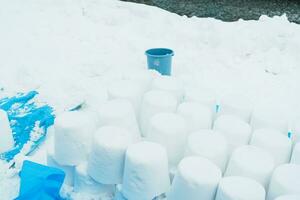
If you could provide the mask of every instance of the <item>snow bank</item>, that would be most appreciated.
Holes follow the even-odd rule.
[[[10,125],[7,114],[5,111],[0,109],[0,139],[0,153],[2,153],[12,149],[14,146],[14,140],[12,135],[12,131],[10,127]]]
[[[210,161],[204,158],[196,156],[192,156],[183,159],[178,166],[178,170],[172,183],[171,188],[167,196],[169,200],[183,200],[181,199],[197,200],[201,199],[212,200],[214,199],[218,184],[222,176],[220,169]]]
[[[280,165],[278,164],[288,163],[290,160],[292,145],[291,139],[284,135],[280,132],[275,129],[258,129],[253,132],[250,144],[261,148],[269,152],[273,157],[275,166]]]
[[[271,175],[274,167],[274,162],[273,157],[269,153],[262,149],[258,147],[247,145],[238,148],[233,152],[228,164],[225,174],[225,176],[243,176],[255,179],[257,181],[267,188],[269,181]]]
[[[189,134],[200,129],[210,129],[212,125],[212,121],[213,115],[210,108],[199,103],[193,102],[183,102],[178,106],[177,111],[178,114],[185,118],[187,124],[187,128],[188,134]]]
[[[135,200],[148,200],[160,195],[168,191],[170,182],[168,170],[168,160],[166,151],[164,147],[158,144],[144,141],[130,146],[126,153],[125,165],[123,183],[122,192],[124,196],[128,199]]]
[[[261,184],[254,180],[249,178],[238,176],[232,176],[230,177],[226,177],[221,180],[219,184],[217,193],[216,198],[215,200],[231,200],[235,199],[244,200],[265,200],[266,193],[264,188]]]
[[[175,112],[177,107],[177,102],[176,98],[172,95],[166,92],[158,90],[151,90],[143,95],[142,106],[141,104],[140,115],[140,126],[142,133],[143,136],[147,136],[147,130],[149,126],[150,120],[154,115],[160,112]]]
[[[299,191],[300,181],[300,166],[295,164],[285,164],[278,166],[274,171],[271,178],[267,197],[268,200],[272,200],[281,195],[291,194],[295,194],[300,195],[300,189]]]
[[[216,131],[210,130],[203,130],[195,132],[188,136],[186,151],[185,155],[188,156],[194,155],[198,156],[202,156],[208,159],[218,166],[221,170],[223,173],[226,168],[227,162],[227,160],[229,155],[228,149],[228,145],[226,140],[221,134]]]
[[[124,165],[125,153],[129,145],[136,141],[136,137],[135,139],[130,132],[125,129],[109,126],[103,126],[94,134],[92,149],[89,158],[87,171],[90,176],[97,181],[103,184],[117,184],[122,183]]]
[[[180,160],[183,158],[184,154],[187,137],[187,129],[185,120],[180,115],[172,113],[160,113],[153,116],[150,121],[149,128],[147,134],[147,140],[161,144],[166,148],[168,155],[169,164],[171,168],[176,167]]]

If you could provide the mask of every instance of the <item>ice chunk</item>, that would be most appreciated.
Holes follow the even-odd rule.
[[[220,107],[220,111],[219,109],[218,115],[228,114],[237,116],[244,120],[245,122],[249,123],[253,109],[253,106],[251,101],[247,98],[241,95],[233,94],[228,94],[221,98]]]
[[[164,147],[159,144],[145,141],[132,145],[129,147],[126,153],[125,165],[123,183],[122,192],[124,196],[128,199],[133,200],[148,200],[167,192],[169,188],[170,182],[168,171],[168,160],[166,151]]]
[[[68,165],[73,166],[79,164],[87,159],[87,155],[90,149],[91,140],[93,135],[95,131],[95,126],[94,121],[90,118],[89,113],[80,111],[75,111],[71,112],[66,112],[60,115],[56,118],[54,126],[55,130],[54,137],[54,158],[59,164],[64,165]]]
[[[141,131],[143,136],[146,136],[146,133],[152,116],[160,112],[175,112],[177,107],[177,102],[176,98],[172,95],[166,92],[157,90],[152,90],[144,94],[141,107],[140,114],[140,125]]]
[[[14,146],[14,141],[11,128],[10,129],[10,125],[7,114],[5,111],[0,109],[0,153],[2,153],[11,150]]]
[[[184,102],[179,105],[177,111],[178,115],[179,114],[186,119],[187,127],[188,134],[195,131],[202,129],[211,129],[212,123],[212,117],[213,119],[212,111],[208,107],[195,102]]]
[[[54,145],[52,140],[47,146],[47,164],[48,166],[58,168],[64,171],[65,172],[65,176],[64,183],[65,184],[69,186],[73,186],[74,182],[74,166],[64,166],[57,163],[54,159]],[[53,138],[48,138],[51,139]]]
[[[271,178],[267,197],[268,200],[272,200],[282,195],[291,194],[295,194],[300,195],[300,165],[292,164],[284,164],[279,166],[274,170],[274,171]]]
[[[128,130],[132,133],[135,137],[140,138],[140,133],[135,112],[133,107],[128,101],[120,99],[114,99],[116,100],[111,100],[101,105],[98,111],[98,120],[99,126],[114,126],[127,129]]]
[[[299,142],[294,146],[292,155],[291,159],[291,163],[298,164],[300,164],[300,142]]]
[[[112,196],[113,193],[115,189],[115,185],[107,185],[99,183],[98,183],[89,176],[87,172],[87,162],[83,162],[75,167],[74,184],[74,191],[78,193],[97,194],[102,194],[106,193],[108,196]]]
[[[203,130],[195,132],[188,136],[188,140],[186,150],[186,156],[196,155],[199,156],[205,157],[211,161],[215,164],[224,172],[225,169],[227,164],[228,154],[228,145],[226,139],[221,134],[216,131],[210,130]]]
[[[214,124],[214,130],[216,130],[223,134],[227,140],[229,145],[229,151],[230,153],[236,148],[242,145],[248,144],[249,141],[251,136],[251,126],[239,118],[235,116],[229,115],[223,115],[219,117],[218,117]]]
[[[173,77],[167,76],[160,76],[156,78],[155,78],[152,83],[152,87],[151,88],[155,90],[160,90],[168,92],[173,95],[178,100],[176,101],[180,102],[183,100],[184,94],[184,90],[180,82],[180,81]]]
[[[187,138],[187,134],[186,123],[183,117],[177,114],[171,113],[160,113],[153,116],[150,121],[149,128],[147,134],[147,140],[159,143],[163,145],[166,149],[168,154],[169,163],[170,167],[175,167],[184,156],[185,147]]]
[[[129,145],[136,141],[136,137],[135,139],[130,132],[125,129],[111,126],[103,126],[96,132],[94,136],[92,148],[91,153],[88,160],[88,166],[87,170],[89,175],[98,182],[105,184],[117,184],[122,183],[124,164],[125,154],[127,149]]]
[[[194,156],[184,158],[178,165],[178,170],[173,181],[171,188],[167,196],[167,200],[181,200],[185,199],[190,200],[198,200],[202,199],[209,200],[213,200],[220,180],[222,176],[221,170],[217,166],[207,159],[202,157]]]
[[[265,187],[267,187],[272,172],[274,168],[274,161],[272,155],[267,152],[261,148],[249,145],[245,145],[238,148],[233,152],[228,164],[225,174],[225,176],[243,176],[255,179]]]
[[[137,82],[130,80],[118,80],[120,81],[116,81],[109,86],[108,89],[108,95],[109,99],[123,99],[127,100],[131,103],[134,108],[137,114],[140,106],[142,95],[144,91],[139,82]]]
[[[291,139],[284,135],[279,131],[272,129],[258,129],[253,132],[252,138],[250,142],[251,145],[257,146],[262,148],[269,152],[273,157],[275,166],[285,163],[289,162],[291,153],[292,146]]]
[[[217,193],[216,198],[215,200],[265,200],[266,193],[264,188],[261,184],[254,180],[246,177],[232,176],[230,177],[226,177],[224,178],[220,181]]]

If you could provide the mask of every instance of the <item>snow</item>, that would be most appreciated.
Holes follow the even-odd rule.
[[[0,153],[6,152],[14,147],[14,141],[8,118],[7,113],[3,110],[0,109],[0,139]]]
[[[238,176],[229,176],[231,177],[226,177],[224,178],[220,181],[217,193],[215,200],[230,200],[234,199],[245,200],[265,200],[266,193],[264,188],[261,184],[254,180],[249,178]]]
[[[214,199],[218,184],[222,176],[221,170],[209,160],[205,158],[196,156],[193,156],[184,158],[179,164],[178,167],[178,171],[175,176],[170,190],[168,194],[168,200],[180,200],[184,199],[195,200],[201,199],[212,200]]]
[[[185,148],[187,137],[187,130],[186,123],[183,117],[177,114],[171,113],[166,113],[162,112],[153,116],[150,120],[149,126],[146,139],[153,142],[156,142],[163,145],[167,150],[170,168],[175,168],[184,155]]]
[[[274,200],[296,200],[300,199],[300,195],[283,195],[279,197]]]
[[[291,163],[298,164],[300,164],[300,142],[296,143],[293,149],[291,160]]]
[[[148,129],[151,117],[160,112],[175,112],[177,107],[178,102],[174,96],[166,92],[158,90],[150,90],[143,95],[142,103],[141,106],[139,120],[140,118],[140,126],[143,137],[147,136],[147,129]]]
[[[267,152],[261,148],[249,145],[245,145],[237,148],[232,154],[227,167],[225,174],[225,176],[243,176],[255,179],[257,181],[263,185],[267,189],[269,181],[271,175],[274,168],[274,161],[272,155]]]
[[[173,77],[177,79],[175,85],[179,90],[172,90],[172,83],[166,88],[162,85],[156,86],[161,90],[168,90],[180,99],[184,93],[184,101],[196,101],[211,107],[213,112],[226,94],[241,94],[254,104],[252,125],[256,128],[268,128],[263,126],[269,126],[285,133],[290,129],[288,122],[300,116],[299,102],[300,98],[299,90],[300,60],[298,54],[300,46],[300,26],[289,22],[285,16],[271,18],[263,16],[257,21],[240,21],[229,23],[209,18],[183,17],[162,10],[158,8],[113,0],[40,0],[2,0],[0,4],[0,22],[1,26],[0,37],[0,88],[4,88],[0,93],[1,98],[22,91],[37,90],[40,94],[40,101],[45,102],[54,107],[56,116],[60,117],[66,110],[83,103],[87,109],[99,114],[100,107],[109,105],[107,90],[110,85],[121,80],[128,80],[136,82],[146,91],[152,87],[152,79],[157,77],[157,73],[145,70],[146,66],[145,50],[154,47],[167,47],[176,51],[173,60]],[[27,158],[21,155],[16,169],[9,169],[12,163],[7,164],[0,161],[0,195],[3,200],[10,200],[17,197],[19,186],[18,172],[22,161]],[[132,132],[138,132],[137,120],[132,117],[134,112],[132,107],[123,117],[109,124],[105,115],[99,124],[117,126],[123,128],[129,127]],[[292,138],[295,144],[299,130],[293,127]],[[93,199],[86,195],[78,194],[73,199]],[[112,107],[106,113],[113,113],[117,108]],[[42,157],[39,150],[33,156]],[[77,151],[70,158],[75,158]]]
[[[128,199],[137,200],[148,200],[160,195],[168,191],[170,183],[168,168],[168,162],[167,153],[164,147],[156,143],[148,142],[145,141],[129,146],[126,153],[124,173],[122,191],[123,195]]]
[[[215,121],[213,129],[218,131],[222,134],[224,135],[228,142],[229,146],[229,151],[230,153],[236,148],[242,145],[248,144],[249,141],[251,136],[251,128],[249,124],[245,122],[241,119],[233,115],[224,115],[226,114],[219,116]]]
[[[97,130],[94,136],[93,141],[92,149],[90,155],[89,154],[87,173],[95,180],[103,184],[118,184],[122,183],[124,165],[125,155],[127,149],[130,144],[136,142],[136,138],[134,138],[130,132],[125,129],[115,127],[111,126],[104,126]]]
[[[54,127],[55,128],[54,135],[54,158],[56,162],[62,165],[73,166],[77,165],[86,160],[90,149],[93,134],[96,129],[96,125],[94,124],[93,120],[90,120],[90,116],[88,112],[74,111],[72,112],[66,112],[56,117]]]
[[[282,195],[291,194],[295,194],[300,195],[300,189],[299,191],[300,183],[300,166],[295,164],[285,164],[278,166],[274,171],[271,179],[267,196],[267,200],[271,200]]]
[[[221,134],[216,131],[210,130],[203,130],[192,133],[188,137],[185,156],[189,156],[194,155],[198,156],[202,156],[208,159],[218,166],[221,170],[223,173],[226,168],[228,158],[229,154],[228,149],[228,145],[226,139]]]
[[[275,167],[276,166],[280,164],[288,163],[290,160],[292,148],[292,144],[291,139],[284,135],[279,131],[272,129],[258,129],[253,132],[250,144],[261,148],[264,149],[273,155]]]
[[[196,131],[200,129],[211,129],[212,125],[213,114],[208,106],[205,106],[199,103],[193,102],[184,102],[179,105],[177,109],[177,113],[182,116],[185,120],[187,124],[187,128],[188,134],[192,132]]]

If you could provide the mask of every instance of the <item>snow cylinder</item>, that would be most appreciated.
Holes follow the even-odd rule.
[[[151,48],[153,49],[148,49],[145,53],[147,57],[147,58],[148,69],[153,69],[157,71],[163,75],[171,75],[171,72],[172,58],[174,55],[174,54],[173,50],[165,48]]]
[[[124,164],[125,154],[128,146],[136,141],[130,132],[125,129],[111,126],[103,126],[95,133],[92,146],[91,152],[88,161],[87,173],[95,180],[103,184],[117,184],[122,183]]]
[[[228,177],[224,177],[220,182],[218,188],[217,194],[215,200],[231,200],[235,199],[244,200],[265,200],[266,193],[264,188],[261,184],[254,180],[250,178],[238,176],[232,176]]]
[[[299,191],[300,185],[300,166],[295,164],[285,164],[278,166],[274,171],[271,178],[267,197],[267,200],[272,200],[282,195],[292,194],[299,195],[300,195],[300,189]]]
[[[200,130],[189,135],[187,142],[186,151],[185,156],[191,156],[191,155],[204,157],[208,159],[218,166],[221,170],[223,173],[226,168],[228,156],[228,145],[226,140],[225,137],[216,131],[210,130]]]
[[[176,167],[179,162],[184,156],[185,147],[187,138],[186,123],[183,117],[177,114],[171,113],[160,113],[155,115],[151,118],[148,130],[146,139],[149,141],[155,142],[163,145],[166,149],[168,154],[169,164],[170,168]]]
[[[172,95],[166,92],[158,90],[152,90],[146,93],[145,93],[142,99],[142,101],[139,118],[140,122],[140,126],[142,134],[145,138],[149,123],[149,122],[152,116],[160,112],[175,112],[177,107],[177,102],[176,98]]]
[[[207,159],[199,156],[193,156],[184,158],[178,165],[178,170],[175,176],[170,190],[168,194],[167,193],[168,200],[181,200],[185,199],[192,200],[213,200],[215,196],[217,190],[218,184],[222,176],[221,170],[217,166]]]
[[[168,170],[168,161],[167,154],[165,149],[162,145],[155,143],[144,141],[139,143],[129,146],[126,153],[124,173],[122,191],[123,195],[128,199],[133,200],[148,200],[160,195],[168,191],[170,184],[170,180]]]
[[[261,148],[249,145],[245,145],[238,148],[233,152],[228,164],[225,174],[225,176],[242,176],[252,178],[259,182],[265,187],[267,187],[269,182],[270,177],[274,168],[274,160],[272,156],[267,152]]]
[[[269,152],[273,156],[275,165],[276,166],[280,164],[288,163],[290,160],[292,145],[291,139],[284,135],[279,131],[275,129],[258,129],[253,132],[252,137],[250,144],[261,148],[264,149]]]
[[[0,109],[0,153],[3,153],[10,150],[14,147],[14,141],[11,128],[10,129],[10,125],[7,114],[5,111]]]

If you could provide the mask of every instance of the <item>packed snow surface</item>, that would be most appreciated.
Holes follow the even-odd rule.
[[[253,103],[253,114],[254,118],[251,122],[254,127],[269,126],[276,128],[286,134],[290,129],[294,142],[299,139],[300,132],[297,124],[291,127],[293,121],[300,116],[299,100],[300,80],[299,54],[300,42],[300,26],[289,22],[285,16],[270,18],[263,16],[257,21],[239,21],[230,23],[208,18],[189,18],[164,11],[158,8],[112,0],[26,0],[2,0],[0,4],[0,22],[1,26],[0,37],[0,97],[36,89],[40,94],[40,100],[48,103],[54,108],[57,118],[63,112],[81,103],[97,115],[103,110],[99,123],[103,125],[111,125],[130,128],[134,133],[138,132],[138,120],[128,116],[121,124],[122,114],[134,113],[136,107],[121,106],[116,115],[112,115],[118,104],[102,104],[109,98],[113,100],[115,91],[124,93],[118,97],[129,99],[140,97],[140,90],[132,91],[120,90],[118,84],[121,79],[134,81],[144,91],[151,88],[168,92],[178,100],[194,101],[209,106],[215,112],[215,103],[220,103],[223,97],[233,94],[242,95],[248,101]],[[167,47],[174,50],[173,75],[176,79],[161,79],[151,84],[152,79],[158,75],[154,72],[145,72],[146,65],[145,50],[154,47]],[[18,173],[24,156],[20,155],[15,159],[16,169],[9,169],[11,163],[0,162],[0,197],[4,200],[17,198],[19,185]],[[70,160],[61,159],[62,163],[67,160],[69,164],[79,163],[80,159],[74,155],[86,156],[75,149],[73,145],[89,140],[89,138],[78,139],[69,144]],[[238,113],[246,120],[250,109],[242,103],[232,105],[230,97],[229,103],[225,100],[229,113]],[[30,159],[37,161],[45,160],[41,147]],[[165,192],[168,184],[164,184],[166,188],[158,192]],[[79,195],[78,199],[89,198]],[[106,93],[111,86],[111,94]],[[278,184],[275,177],[274,188]],[[151,188],[151,194],[157,193]],[[186,95],[182,96],[185,88]],[[155,182],[154,178],[148,180]],[[295,151],[294,155],[300,155]],[[111,116],[113,120],[108,120]]]

